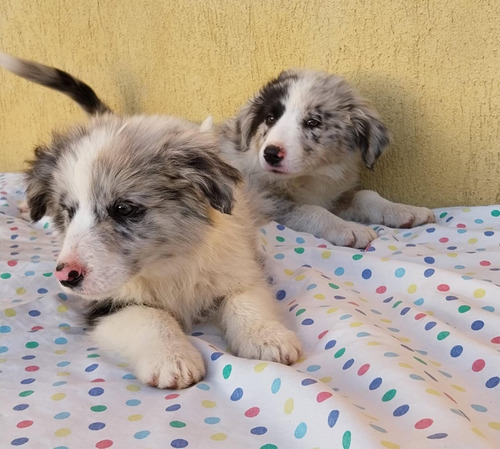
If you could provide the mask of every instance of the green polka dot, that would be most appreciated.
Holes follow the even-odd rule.
[[[277,236],[276,239],[278,242],[284,242],[285,240],[285,238],[280,236]]]
[[[278,447],[276,445],[272,444],[266,444],[260,447],[262,448],[259,449],[278,449]]]
[[[448,213],[449,212],[442,212],[439,216],[440,218],[444,218]]]
[[[345,449],[349,449],[351,445],[351,433],[350,431],[346,431],[343,436],[342,441],[342,448]]]
[[[437,335],[437,339],[441,341],[442,340],[443,340],[449,336],[450,334],[451,333],[447,331],[443,331],[441,332]]]
[[[187,425],[183,422],[179,421],[171,421],[170,424],[171,427],[178,428],[182,428],[186,426]]]
[[[25,397],[29,396],[34,393],[34,390],[27,390],[25,391],[24,391],[20,393],[19,394],[20,397]]]
[[[305,249],[300,247],[296,248],[293,250],[298,254],[303,254],[305,251]]]
[[[44,278],[45,277],[49,277],[53,275],[53,273],[51,272],[47,273],[43,273]]]
[[[49,226],[49,222],[46,222],[43,227],[45,229],[47,229]]]
[[[382,400],[383,402],[387,402],[391,400],[395,397],[396,393],[396,390],[394,389],[392,389],[388,391],[383,395]]]
[[[33,349],[33,348],[37,348],[39,345],[39,343],[34,341],[32,341],[25,344],[26,348]]]
[[[90,407],[91,411],[98,412],[102,412],[108,409],[107,408],[107,407],[103,405],[98,405]]]
[[[463,305],[458,308],[459,313],[463,313],[468,312],[471,308],[471,307],[467,305]]]
[[[97,358],[101,356],[98,354],[90,354],[86,357],[89,358]]]
[[[340,358],[345,352],[345,348],[343,348],[339,350],[335,353],[334,358]]]
[[[332,288],[335,289],[339,289],[340,287],[338,285],[331,283],[327,284]]]
[[[403,301],[397,301],[393,304],[392,308],[395,308],[399,306],[402,302]]]
[[[296,312],[296,316],[298,316],[302,314],[307,310],[303,308],[301,309],[300,309]]]
[[[228,364],[229,365],[224,366],[222,373],[224,379],[228,379],[230,377],[232,370],[232,365]]]
[[[496,209],[492,211],[491,214],[494,217],[499,217],[500,215],[500,210],[496,210]]]
[[[362,259],[363,257],[363,255],[361,254],[356,254],[352,256],[352,259],[356,261]]]
[[[11,274],[9,273],[2,273],[0,276],[1,279],[7,279],[11,278]]]

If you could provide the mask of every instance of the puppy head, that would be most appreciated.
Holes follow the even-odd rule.
[[[234,204],[234,191],[240,179],[239,172],[225,163],[216,155],[213,134],[199,130],[199,126],[173,118],[163,117],[121,117],[107,115],[94,118],[87,126],[79,126],[66,134],[55,136],[50,144],[38,148],[27,174],[27,197],[32,219],[37,221],[45,214],[51,215],[55,226],[64,238],[55,274],[63,286],[84,297],[91,299],[100,299],[113,295],[133,276],[159,264],[166,264],[176,257],[189,257],[203,240],[212,223],[213,213],[231,214]]]
[[[371,168],[389,142],[389,133],[377,114],[361,96],[340,77],[310,70],[287,70],[262,88],[255,98],[244,106],[237,118],[236,125],[241,131],[241,151],[252,151],[257,154],[262,169],[278,176],[295,176],[314,173],[315,169],[350,159],[362,159],[366,166]]]

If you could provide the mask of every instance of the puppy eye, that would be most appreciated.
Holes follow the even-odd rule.
[[[269,114],[266,118],[266,120],[265,120],[267,125],[270,126],[274,125],[276,121],[275,116],[273,114]]]
[[[311,128],[316,128],[320,126],[321,124],[320,120],[319,120],[315,118],[311,118],[306,121],[306,123],[307,127],[313,129]]]
[[[136,218],[142,213],[143,209],[139,206],[132,203],[126,202],[122,202],[115,204],[109,214],[117,218]]]

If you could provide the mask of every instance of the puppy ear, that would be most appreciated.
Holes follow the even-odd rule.
[[[355,144],[361,151],[364,163],[370,169],[372,169],[376,161],[390,142],[390,135],[386,127],[377,116],[374,112],[366,109],[357,109],[351,118],[351,122],[353,127],[354,139]]]
[[[29,162],[30,168],[25,172],[26,188],[26,198],[28,205],[30,217],[34,222],[39,221],[46,214],[50,204],[51,193],[52,175],[55,163],[55,157],[50,152],[48,148],[44,146],[40,146],[35,149],[35,160]]]
[[[190,172],[190,179],[198,190],[205,196],[212,207],[224,214],[231,214],[234,206],[234,190],[238,183],[242,181],[242,176],[238,170],[221,160],[218,155],[209,151],[192,155],[186,161],[187,166],[195,170]]]

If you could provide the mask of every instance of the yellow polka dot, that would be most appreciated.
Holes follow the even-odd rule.
[[[133,414],[135,415],[130,415],[127,419],[130,421],[138,421],[142,419],[143,417],[143,415],[139,414]]]
[[[58,375],[57,376],[63,377],[68,376],[71,374],[68,372],[60,372],[56,374]]]
[[[409,338],[405,337],[400,337],[399,340],[400,341],[404,343],[407,343],[411,341]]]
[[[202,404],[205,408],[212,408],[216,407],[216,402],[208,400],[204,400],[203,399]]]
[[[387,441],[381,441],[381,445],[389,449],[400,449],[400,445]]]
[[[325,251],[323,252],[322,252],[321,256],[323,259],[327,259],[331,257],[331,251]]]
[[[363,323],[361,322],[354,322],[350,324],[350,327],[358,327],[363,325]]]
[[[382,323],[386,323],[388,324],[392,323],[392,320],[384,318],[383,317],[380,321],[384,322]]]
[[[334,312],[338,311],[338,308],[334,307],[330,308],[329,308],[326,313],[329,314],[336,313]]]
[[[378,420],[378,418],[371,415],[365,412],[362,412],[362,415],[375,422],[379,421]]]
[[[490,422],[489,421],[488,426],[491,428],[495,430],[500,430],[500,422]]]
[[[480,288],[478,289],[477,289],[473,292],[473,296],[476,298],[482,298],[484,297],[486,293],[484,289]]]
[[[476,427],[472,427],[471,430],[477,435],[483,438],[485,438],[484,434],[477,428]]]
[[[136,392],[141,390],[141,387],[139,385],[131,384],[129,385],[127,385],[126,389],[131,392]]]
[[[413,369],[413,366],[407,363],[403,362],[404,363],[399,363],[399,365],[400,367],[409,369]]]
[[[415,284],[411,284],[408,288],[408,290],[407,288],[408,293],[415,293],[417,289],[417,285]]]
[[[466,207],[467,208],[462,208],[462,211],[467,213],[468,212],[472,211],[471,210],[470,208]]]
[[[434,311],[425,311],[424,313],[430,316],[434,316]]]
[[[478,239],[476,238],[470,238],[468,241],[469,244],[473,244],[477,243]]]
[[[66,313],[68,311],[68,307],[65,305],[60,305],[57,307],[57,311],[60,313]]]
[[[54,432],[55,435],[59,437],[62,437],[67,436],[71,434],[71,430],[67,428],[61,428]]]
[[[397,246],[391,245],[389,245],[388,248],[389,249],[393,251],[394,251],[398,249]]]
[[[254,371],[259,373],[263,371],[268,365],[268,363],[264,362],[255,364]]]
[[[227,435],[223,433],[216,433],[218,434],[211,435],[211,437],[210,438],[215,441],[224,441],[227,437]]]
[[[366,344],[369,346],[376,346],[381,345],[381,343],[376,341],[371,341]]]
[[[292,413],[294,406],[294,402],[293,398],[288,398],[290,399],[287,399],[284,405],[284,413],[287,414],[287,415]]]
[[[297,275],[295,278],[295,280],[300,281],[304,279],[305,279],[306,276],[303,274],[299,274],[301,275]]]
[[[129,365],[129,363],[125,362],[117,364],[117,366],[123,368],[127,368]]]
[[[262,237],[261,239],[261,243],[265,246],[267,246],[267,239],[266,239]]]
[[[390,258],[386,257],[381,257],[380,260],[384,262],[386,262],[390,260]]]
[[[61,355],[68,353],[66,352],[68,351],[64,349],[60,349],[60,350],[53,351],[56,353],[54,354]]]
[[[7,360],[8,359],[2,358],[0,359],[0,363],[5,363]]]
[[[452,389],[453,388],[458,391],[461,392],[466,392],[466,389],[458,385],[452,385]]]
[[[52,400],[57,401],[64,399],[67,396],[63,393],[56,393],[51,396],[51,398]]]
[[[425,390],[428,394],[431,394],[437,396],[441,396],[441,393],[434,389],[429,388]]]
[[[320,300],[324,300],[325,298],[326,297],[322,294],[318,294],[314,295],[314,298]]]
[[[449,252],[451,253],[447,253],[447,256],[453,258],[457,257],[459,255],[455,252]]]
[[[285,274],[290,276],[294,274],[294,271],[289,269],[285,269],[284,272]]]
[[[435,366],[438,367],[442,366],[442,363],[441,363],[437,361],[429,360],[430,363]]]
[[[26,289],[22,288],[24,287],[20,287],[16,289],[16,294],[20,296],[21,295],[23,295],[27,293]]]
[[[333,377],[327,376],[325,377],[323,377],[318,380],[323,383],[327,383],[331,382],[332,378]]]
[[[353,287],[354,285],[354,283],[350,281],[346,281],[345,283],[344,281],[344,285],[345,285],[349,287]]]
[[[8,317],[12,317],[16,316],[16,311],[14,309],[10,308],[6,309],[5,308],[4,314]]]

